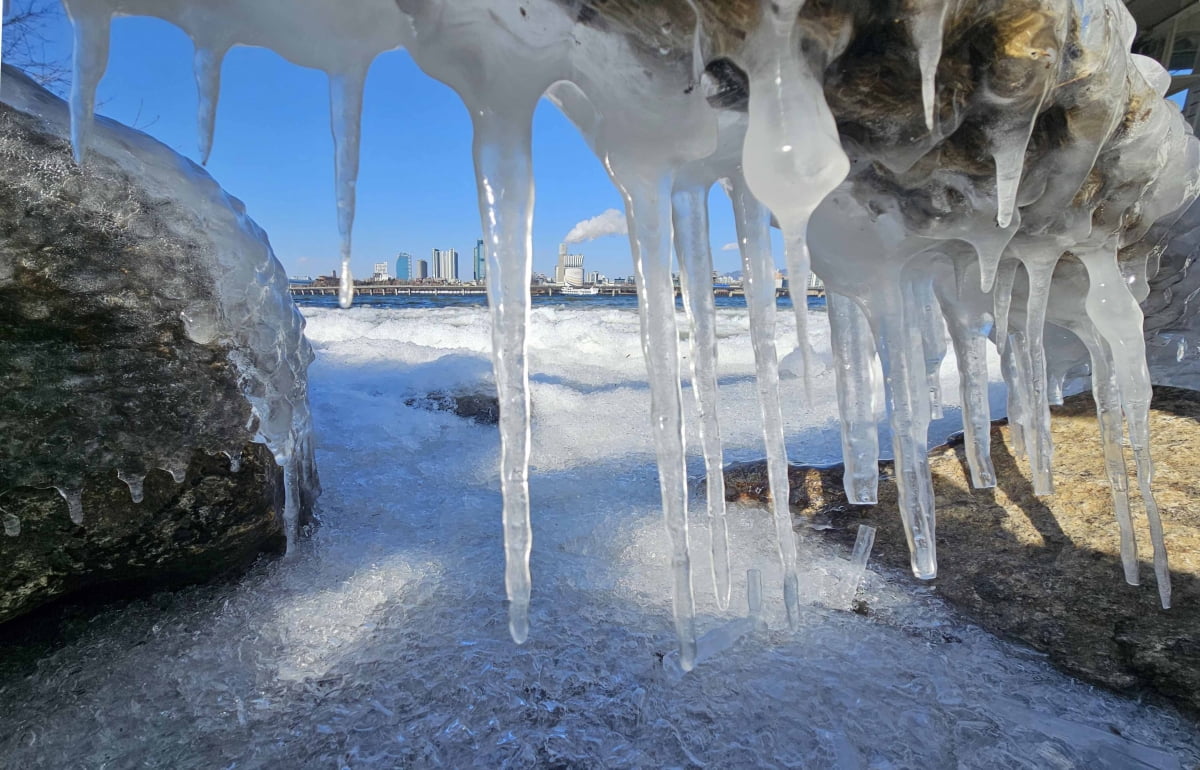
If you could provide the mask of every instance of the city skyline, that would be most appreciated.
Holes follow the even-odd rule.
[[[455,263],[453,280],[466,281],[457,263],[459,256],[457,249],[444,249],[432,248],[430,260],[418,259],[406,251],[397,252],[394,261],[388,263],[396,265],[394,271],[389,270],[388,277],[402,280],[414,280],[430,278],[447,280],[442,274],[437,261],[444,255]],[[628,271],[612,273],[601,270],[582,270],[586,256],[582,253],[566,254],[569,244],[560,243],[555,255],[556,262],[547,269],[539,269],[538,256],[535,250],[533,274],[542,274],[558,283],[563,283],[564,268],[581,268],[581,275],[589,277],[598,275],[613,279],[633,276],[632,264]],[[481,281],[486,280],[486,254],[483,248],[483,239],[476,239],[472,252],[472,268],[470,280]],[[312,277],[337,274],[340,269],[340,260],[330,256],[327,270],[312,272],[289,272],[289,276],[305,276]],[[373,260],[374,269],[372,274],[378,274],[382,260]],[[419,264],[426,264],[427,275],[419,275]],[[355,280],[367,278],[369,274],[355,274]],[[407,270],[401,270],[402,261]]]

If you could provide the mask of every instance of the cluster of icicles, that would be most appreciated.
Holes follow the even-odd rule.
[[[1133,23],[1116,0],[1057,5],[1107,51],[1122,47],[1110,125],[1094,143],[1064,141],[1059,168],[1023,170],[1023,159],[1041,102],[1018,105],[991,137],[995,181],[958,191],[971,202],[969,216],[948,216],[916,233],[904,217],[902,197],[865,183],[870,165],[848,158],[812,60],[803,56],[796,19],[804,0],[764,0],[758,24],[733,60],[748,75],[748,109],[713,109],[705,69],[710,41],[696,4],[692,52],[649,51],[619,34],[601,31],[553,0],[362,0],[352,3],[304,0],[64,0],[76,31],[72,137],[80,154],[87,144],[96,86],[105,68],[112,16],[151,15],[179,25],[194,40],[202,156],[211,146],[223,55],[234,45],[262,46],[329,75],[339,227],[343,239],[342,306],[351,303],[350,255],[363,83],[376,55],[403,46],[425,72],[452,87],[466,104],[475,129],[473,150],[487,259],[495,376],[501,407],[503,517],[511,636],[519,643],[527,637],[530,596],[529,407],[526,349],[534,194],[530,120],[545,94],[581,129],[625,199],[652,403],[652,426],[674,577],[673,603],[682,669],[695,664],[696,640],[679,355],[671,272],[676,254],[691,335],[690,375],[700,406],[700,439],[708,472],[715,592],[726,607],[730,590],[715,363],[707,191],[719,181],[732,198],[742,254],[786,607],[792,624],[798,621],[797,553],[791,520],[774,335],[775,307],[769,229],[773,216],[783,233],[791,285],[804,287],[811,266],[826,282],[843,432],[846,490],[856,504],[876,501],[878,442],[874,413],[873,359],[879,355],[892,430],[901,512],[917,577],[936,575],[933,493],[927,459],[927,423],[940,409],[936,382],[948,328],[961,369],[964,424],[973,484],[992,487],[985,341],[990,337],[1001,350],[1017,449],[1029,457],[1038,494],[1051,493],[1049,411],[1064,376],[1045,355],[1044,331],[1050,322],[1082,339],[1089,353],[1128,582],[1136,583],[1138,566],[1121,440],[1126,424],[1152,540],[1162,606],[1169,605],[1169,573],[1151,482],[1147,439],[1148,385],[1137,298],[1150,250],[1141,253],[1141,281],[1126,281],[1117,252],[1195,195],[1196,142],[1163,98],[1166,74],[1154,63],[1127,54]],[[909,18],[930,135],[936,134],[936,75],[949,3],[930,0]],[[1077,202],[1092,169],[1153,148],[1150,175],[1138,166],[1100,202]],[[1145,95],[1146,116],[1132,131],[1117,132],[1130,92]],[[1055,199],[1057,220],[1022,226],[1024,208]],[[794,302],[802,351],[807,351],[805,301]],[[1133,209],[1145,227],[1133,228],[1121,217]],[[1174,163],[1179,183],[1160,171]],[[1036,176],[1041,185],[1031,194],[1024,183]]]

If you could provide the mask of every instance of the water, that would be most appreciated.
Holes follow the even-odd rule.
[[[1200,761],[1197,727],[1168,711],[1109,696],[1055,673],[1039,655],[998,641],[957,618],[909,576],[868,571],[863,595],[868,616],[837,609],[848,561],[813,538],[799,542],[802,607],[798,632],[787,632],[773,524],[767,511],[731,506],[728,519],[734,583],[729,611],[720,611],[707,581],[696,584],[699,631],[706,634],[748,615],[746,570],[762,570],[764,632],[750,632],[682,678],[663,664],[676,648],[670,605],[669,545],[662,524],[636,311],[617,298],[536,302],[531,321],[533,584],[530,640],[520,647],[509,639],[503,581],[497,431],[448,414],[405,404],[430,392],[486,389],[491,381],[488,314],[480,304],[441,299],[440,307],[405,306],[406,297],[344,310],[307,306],[308,333],[318,355],[310,379],[322,478],[321,526],[292,561],[263,563],[238,582],[159,596],[100,613],[63,647],[25,670],[10,662],[0,676],[0,766],[25,768],[722,767],[1191,767]],[[717,310],[721,415],[728,461],[762,456],[747,312],[732,300]],[[825,462],[840,455],[826,320],[817,310],[808,319],[815,345],[814,407],[801,407],[804,384],[795,374],[780,382],[791,459]],[[942,370],[946,418],[933,424],[934,439],[954,429],[959,414],[951,360]],[[697,574],[707,574],[708,535],[703,500],[691,497]],[[791,314],[782,314],[775,342],[782,356],[795,345]],[[696,412],[685,389],[689,439]],[[697,473],[703,461],[691,453],[688,470]]]

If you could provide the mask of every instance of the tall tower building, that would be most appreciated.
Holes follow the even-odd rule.
[[[413,259],[411,255],[402,251],[397,257],[396,263],[395,277],[399,280],[405,281],[413,279]]]
[[[486,280],[486,255],[484,247],[484,240],[478,239],[474,248],[473,257],[473,277],[475,281],[482,281]]]
[[[433,278],[448,281],[459,281],[458,256],[457,251],[453,249],[432,249],[432,260]]]
[[[424,280],[429,278],[429,263],[425,260],[421,259],[416,262],[414,279],[419,280]]]
[[[580,254],[568,254],[568,245],[564,243],[559,246],[558,262],[555,271],[555,283],[562,284],[567,281],[567,270],[570,268],[579,268],[581,277],[584,260],[584,255]],[[582,282],[582,277],[579,278],[580,282]]]

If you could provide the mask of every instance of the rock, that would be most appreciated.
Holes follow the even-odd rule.
[[[286,350],[283,343],[299,337],[300,320],[289,300],[273,292],[276,264],[268,247],[252,256],[236,250],[259,231],[205,173],[161,144],[111,121],[98,121],[98,144],[85,166],[75,165],[66,136],[66,106],[11,69],[5,67],[0,112],[0,518],[7,536],[0,535],[0,622],[67,595],[112,584],[154,588],[213,577],[244,565],[260,551],[277,552],[283,539],[283,472],[264,445],[250,443],[308,415],[303,376],[308,344]],[[318,489],[308,440],[298,446],[300,518],[308,518]],[[223,295],[222,270],[236,271],[250,257],[271,260],[243,266],[262,280],[239,298]],[[281,409],[270,404],[277,383],[291,383],[298,395]],[[244,458],[236,473],[225,454]],[[249,339],[256,335],[266,341],[257,349]],[[145,499],[134,503],[139,482]]]
[[[448,411],[481,425],[497,425],[499,421],[499,408],[498,397],[493,393],[466,392],[450,393],[436,391],[428,394],[423,398],[410,398],[405,401],[405,406],[416,406],[436,411]]]
[[[1123,693],[1152,692],[1195,714],[1200,714],[1200,509],[1200,479],[1194,474],[1200,455],[1200,394],[1185,390],[1157,387],[1151,413],[1152,449],[1156,464],[1155,493],[1163,517],[1174,588],[1173,608],[1160,609],[1149,562],[1150,540],[1144,520],[1137,524],[1142,585],[1134,588],[1123,581],[1111,495],[1098,447],[1098,429],[1090,393],[1071,397],[1053,411],[1056,494],[1048,498],[1034,497],[1026,462],[1014,459],[1007,425],[998,422],[992,427],[993,457],[999,481],[995,489],[971,490],[963,446],[955,442],[930,452],[937,511],[939,577],[930,583],[941,596],[994,634],[1026,643],[1048,654],[1051,661],[1066,672]],[[841,487],[841,466],[822,468],[791,466],[794,512],[803,517],[827,520],[831,526],[822,535],[851,546],[859,523],[867,523],[879,529],[872,560],[908,572],[909,556],[897,509],[890,463],[882,463],[878,506],[849,505]],[[725,477],[730,497],[763,503],[767,495],[765,464],[732,467]]]
[[[190,583],[201,582],[247,567],[260,553],[281,553],[286,545],[280,518],[284,502],[282,473],[268,450],[260,444],[249,444],[241,454],[239,470],[231,472],[229,457],[194,451],[182,483],[176,483],[168,472],[157,470],[146,475],[141,503],[132,501],[129,488],[112,474],[96,473],[86,476],[82,497],[85,523],[76,526],[68,516],[64,500],[56,490],[17,488],[0,498],[0,516],[15,517],[21,527],[17,536],[0,536],[0,563],[6,564],[0,579],[0,622],[7,621],[53,600],[75,596],[111,596],[169,589]]]

